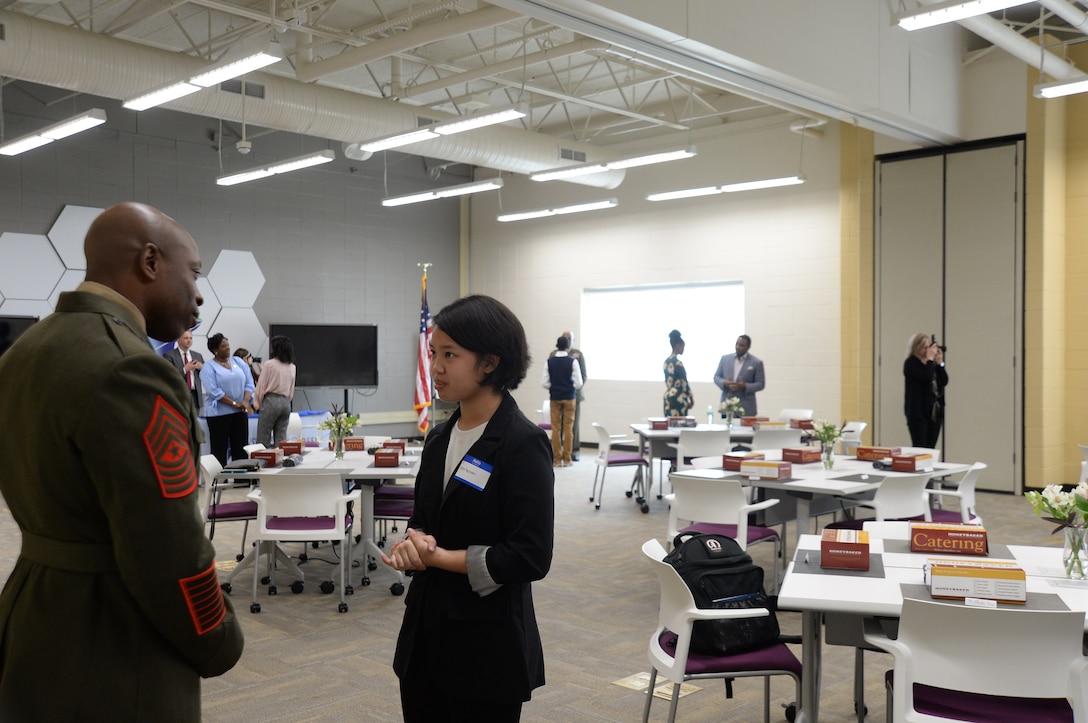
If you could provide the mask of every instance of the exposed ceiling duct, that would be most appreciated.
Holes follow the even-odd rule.
[[[0,76],[17,79],[118,100],[126,100],[176,79],[188,78],[208,65],[200,59],[97,34],[90,33],[0,10],[0,23],[6,27],[5,40],[0,43]],[[451,115],[264,73],[252,73],[247,78],[264,86],[264,99],[245,99],[244,120],[251,125],[349,143],[417,129],[420,117],[441,121],[451,119]],[[620,154],[605,148],[505,126],[491,126],[484,132],[463,133],[402,147],[405,152],[508,172],[525,174],[569,164],[574,157],[579,162],[605,162],[620,159]],[[211,88],[171,102],[162,107],[193,114],[236,122],[243,120],[243,96]],[[616,188],[626,173],[620,169],[576,178],[569,182],[601,188]]]

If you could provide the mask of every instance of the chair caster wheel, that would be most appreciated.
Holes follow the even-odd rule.
[[[348,605],[345,603],[340,603],[338,606],[338,612],[340,613],[344,613],[348,612]]]
[[[274,596],[278,594],[278,591],[276,586],[273,585],[268,587],[268,593],[270,596]]]
[[[367,567],[368,571],[373,571],[377,570],[378,566],[376,562],[371,561],[367,563]]]
[[[590,498],[589,496],[589,501],[592,502],[593,502],[595,498],[592,495]]]
[[[361,580],[361,585],[364,586],[369,586],[371,583],[370,578],[366,576],[364,576]]]
[[[304,583],[301,581],[296,581],[292,583],[290,588],[293,594],[299,594],[303,592],[304,588]]]
[[[658,501],[659,500],[663,499],[663,495],[659,494],[657,496]]]
[[[645,503],[642,503],[640,508],[641,512],[645,514],[649,512],[649,505]]]
[[[788,722],[792,723],[796,718],[797,710],[796,703],[791,703],[785,706],[784,716]]]
[[[304,552],[300,553],[300,554],[298,558],[301,564],[308,560],[308,554]]]
[[[602,507],[601,506],[598,502],[596,505],[595,503],[595,509],[598,510]]]
[[[312,549],[318,549],[319,545],[319,542],[314,541],[310,543]]]
[[[378,547],[384,549],[385,543],[385,539],[383,538],[376,543]]]
[[[261,607],[259,603],[252,603],[250,607],[250,612],[255,614],[261,612]]]
[[[262,585],[267,585],[271,582],[271,578],[268,576],[263,576],[260,581]]]
[[[331,594],[335,588],[334,584],[330,581],[323,581],[320,585],[320,591],[324,594]]]
[[[240,562],[244,559],[244,555],[239,553],[235,555],[236,561]]]
[[[625,493],[628,498],[630,498],[633,496],[633,492],[629,490]]]
[[[353,595],[354,593],[354,586],[353,586],[349,584],[345,586],[345,595]]]
[[[220,586],[223,592],[229,595],[232,591],[232,583],[224,583]]]
[[[403,594],[404,590],[404,585],[399,582],[391,584],[390,591],[393,596],[399,596]]]

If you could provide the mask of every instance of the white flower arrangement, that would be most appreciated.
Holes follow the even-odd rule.
[[[720,404],[720,412],[736,416],[743,415],[744,409],[740,399],[735,396],[728,398]]]

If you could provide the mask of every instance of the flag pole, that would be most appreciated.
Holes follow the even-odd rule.
[[[433,419],[433,381],[430,374],[429,345],[432,326],[427,298],[427,271],[433,264],[429,262],[419,262],[417,267],[422,269],[421,288],[421,304],[419,338],[419,342],[417,354],[417,371],[414,409],[417,414],[417,428],[426,437]]]

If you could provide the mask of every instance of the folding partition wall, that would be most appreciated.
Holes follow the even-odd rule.
[[[903,409],[903,366],[909,339],[916,332],[932,333],[949,348],[946,357],[949,380],[945,422],[940,442],[945,460],[960,462],[984,461],[988,467],[979,480],[979,488],[1019,493],[1022,485],[1023,453],[1023,317],[1024,139],[1016,137],[928,152],[879,157],[875,165],[875,180],[874,441],[895,446],[910,444]]]

